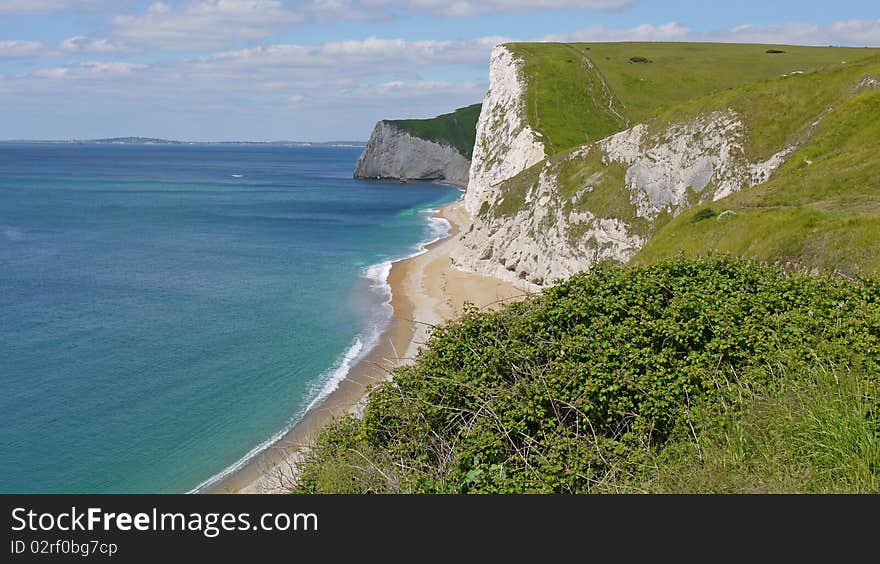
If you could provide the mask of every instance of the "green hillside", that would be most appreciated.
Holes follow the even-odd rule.
[[[634,260],[642,264],[673,255],[697,256],[711,252],[725,252],[771,261],[855,274],[880,272],[880,90],[857,87],[863,76],[880,76],[880,59],[874,57],[868,63],[834,71],[790,78],[784,83],[744,89],[726,97],[731,105],[740,108],[760,134],[753,138],[753,152],[766,154],[799,135],[807,138],[767,182],[682,214],[657,232]],[[828,107],[832,108],[814,128],[812,124]]]
[[[476,127],[482,104],[476,104],[458,109],[453,112],[428,119],[387,120],[391,123],[417,137],[450,145],[457,149],[467,159],[471,160],[476,136]]]
[[[880,50],[870,49],[742,44],[680,43],[513,43],[508,45],[512,52],[524,61],[524,74],[528,85],[527,96],[528,119],[533,128],[542,133],[551,155],[597,139],[650,118],[677,104],[748,83],[779,78],[783,74],[800,71],[806,73],[879,54]]]

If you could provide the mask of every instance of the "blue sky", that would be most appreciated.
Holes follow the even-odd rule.
[[[880,7],[875,0],[826,2],[803,0],[752,1],[552,0],[290,0],[0,0],[0,139],[69,139],[134,135],[199,140],[365,140],[378,119],[430,116],[481,100],[487,87],[487,62],[492,46],[503,41],[624,41],[628,40],[756,42],[820,45],[880,46]]]

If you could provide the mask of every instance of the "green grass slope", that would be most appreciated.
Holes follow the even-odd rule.
[[[659,230],[634,259],[636,263],[648,263],[675,255],[698,256],[714,252],[726,252],[757,259],[854,274],[880,272],[880,89],[867,86],[866,80],[880,80],[880,59],[875,57],[860,65],[851,65],[822,73],[793,77],[780,82],[751,86],[725,96],[721,102],[737,109],[755,132],[749,140],[752,153],[765,157],[787,143],[798,143],[799,148],[765,183],[685,212]]]
[[[453,112],[428,119],[387,120],[392,124],[417,137],[450,145],[455,148],[468,159],[472,158],[476,135],[476,127],[481,109],[481,103],[458,109]]]
[[[662,113],[666,109],[687,101],[750,83],[772,79],[794,72],[810,72],[846,62],[853,62],[880,53],[879,49],[736,44],[688,43],[510,43],[508,48],[523,61],[527,89],[526,98],[529,124],[542,134],[550,155],[593,141]],[[775,50],[783,53],[766,53]]]
[[[381,384],[370,394],[363,419],[347,418],[326,429],[306,456],[295,491],[306,493],[412,492],[470,493],[687,491],[880,492],[880,283],[796,274],[738,259],[719,258],[669,261],[646,267],[604,266],[495,312],[472,311],[435,329],[414,365],[395,368],[393,380]]]

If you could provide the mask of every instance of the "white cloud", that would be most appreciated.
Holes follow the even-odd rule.
[[[846,39],[866,45],[880,45],[880,19],[872,20],[860,20],[854,19],[852,20],[835,22],[831,27],[832,34],[837,37]]]
[[[85,53],[108,54],[120,54],[130,52],[129,48],[122,44],[101,38],[92,38],[81,36],[75,36],[59,41],[58,48],[65,53]]]
[[[88,62],[80,64],[40,69],[34,72],[31,76],[47,79],[96,79],[117,78],[130,75],[135,71],[147,68],[147,66],[142,64],[119,62]]]
[[[17,58],[27,58],[41,56],[46,52],[46,47],[43,43],[35,41],[13,40],[2,40],[0,43],[0,59]]]
[[[441,0],[304,0],[296,3],[298,10],[320,19],[337,18],[358,20],[391,18],[400,13],[427,13],[453,17],[464,17],[480,14],[506,12],[532,12],[542,10],[570,8],[603,11],[615,11],[633,4],[636,0]]]
[[[105,39],[98,39],[79,36],[74,36],[61,41],[55,46],[50,46],[38,41],[14,40],[0,40],[0,59],[25,58],[42,58],[85,53],[89,54],[114,55],[129,53],[131,49],[121,44]]]
[[[469,82],[431,81],[416,81],[390,81],[360,89],[360,93],[366,95],[379,95],[386,98],[395,97],[406,97],[424,95],[435,95],[439,94],[450,95],[470,94],[474,96],[483,96],[484,86]]]
[[[880,19],[876,20],[854,20],[833,22],[829,25],[794,23],[787,23],[772,25],[756,25],[748,24],[737,26],[727,31],[692,34],[703,40],[734,42],[812,45],[880,46]]]
[[[190,63],[193,68],[204,74],[216,73],[225,74],[230,71],[256,73],[269,70],[277,76],[300,74],[305,70],[328,76],[351,76],[374,75],[385,73],[410,73],[422,68],[438,65],[470,64],[485,65],[494,46],[507,40],[503,37],[487,37],[463,41],[411,41],[400,39],[373,38],[332,42],[316,46],[281,44],[227,51],[200,58]]]
[[[588,27],[562,34],[556,34],[544,37],[540,41],[575,42],[604,42],[627,41],[686,41],[692,34],[692,30],[675,22],[671,22],[660,25],[644,24],[628,29],[609,29],[599,25]]]
[[[465,0],[446,1],[440,0],[410,0],[403,3],[405,7],[415,11],[425,11],[454,17],[469,16],[477,14],[501,12],[529,12],[548,9],[573,8],[606,11],[618,10],[632,4],[634,0],[479,0],[475,1]]]
[[[268,38],[299,24],[318,21],[388,19],[407,13],[425,13],[455,17],[502,12],[526,12],[550,9],[573,8],[606,11],[620,9],[632,4],[634,0],[457,0],[452,1],[430,0],[303,0],[291,2],[282,2],[278,0],[186,0],[178,4],[156,1],[145,10],[133,15],[121,15],[111,18],[110,30],[112,35],[127,42],[172,50],[207,50],[226,47],[238,40],[256,41]]]
[[[168,61],[148,65],[119,62],[56,66],[34,72],[31,77],[79,79],[85,89],[91,79],[113,77],[130,86],[130,91],[152,96],[181,95],[180,84],[186,84],[186,96],[196,103],[201,95],[211,99],[223,93],[239,95],[242,104],[247,104],[250,95],[257,99],[270,94],[289,104],[315,100],[324,102],[344,96],[367,96],[400,94],[427,95],[441,92],[472,93],[475,101],[482,97],[485,84],[475,84],[473,80],[435,80],[423,77],[437,67],[460,67],[468,70],[465,74],[481,78],[485,75],[485,67],[493,46],[506,40],[502,37],[486,37],[463,41],[415,41],[374,38],[326,43],[321,45],[282,44],[225,51],[188,60]]]
[[[118,16],[111,19],[112,32],[114,36],[133,43],[168,49],[209,49],[222,47],[237,39],[258,40],[274,35],[286,26],[304,21],[304,16],[278,0],[202,0],[185,2],[179,6],[172,6],[163,2],[154,2],[143,14]]]
[[[796,23],[796,22],[771,25],[761,25],[745,24],[736,26],[728,30],[699,32],[675,22],[659,25],[645,24],[629,29],[610,29],[599,25],[573,31],[544,37],[541,41],[578,41],[591,42],[614,41],[701,41],[743,43],[791,44],[798,45],[829,45],[880,46],[880,20],[849,20],[836,22],[826,25]]]
[[[66,11],[91,11],[114,4],[112,0],[0,0],[0,14],[15,15],[33,15],[54,13]],[[120,4],[117,0],[116,5]]]

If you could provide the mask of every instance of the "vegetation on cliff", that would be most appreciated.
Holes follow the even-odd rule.
[[[295,490],[301,492],[517,493],[522,492],[880,492],[880,254],[880,51],[873,49],[740,45],[617,43],[613,44],[509,44],[520,65],[506,65],[525,84],[525,102],[509,109],[532,130],[545,149],[545,161],[484,150],[499,162],[522,162],[521,172],[488,186],[476,201],[474,223],[462,246],[478,258],[467,265],[501,266],[518,277],[543,285],[566,273],[589,270],[498,311],[471,311],[437,328],[413,365],[394,369],[393,380],[375,387],[362,418],[347,417],[326,429],[306,456]],[[503,132],[489,127],[480,147],[506,147]],[[596,263],[604,256],[629,264]]]
[[[481,241],[483,247],[509,248],[504,226],[515,220],[525,232],[545,233],[554,225],[528,225],[538,201],[564,213],[546,217],[566,220],[560,229],[572,253],[583,255],[583,269],[589,268],[599,242],[615,241],[596,226],[600,220],[618,220],[647,244],[634,256],[632,247],[609,253],[616,258],[646,264],[681,254],[693,257],[719,251],[766,261],[857,274],[880,273],[880,247],[874,243],[880,224],[880,58],[877,49],[785,47],[784,52],[767,45],[733,45],[624,43],[616,44],[510,44],[523,63],[522,72],[527,85],[527,120],[544,141],[549,157],[494,187],[478,219],[497,240]],[[640,126],[644,132],[638,146],[608,153],[607,139],[620,130],[634,131]],[[703,183],[687,185],[698,158],[710,160]],[[638,209],[651,195],[668,202],[656,214],[646,215]],[[723,131],[720,126],[702,132],[699,124],[718,123],[725,118],[735,125]],[[693,221],[708,208],[714,210],[713,220]],[[648,64],[633,64],[635,55],[652,61]],[[683,187],[682,194],[666,194]],[[490,254],[480,247],[476,254]],[[634,156],[621,157],[629,149]]]
[[[482,104],[475,104],[470,106],[458,109],[453,112],[428,119],[389,120],[386,122],[392,124],[416,137],[452,146],[468,159],[472,158],[476,134],[476,127]]]
[[[378,385],[370,395],[363,418],[347,417],[328,427],[306,455],[295,491],[306,493],[415,492],[668,492],[691,491],[880,492],[880,282],[796,274],[738,259],[715,257],[694,260],[679,259],[648,266],[626,267],[607,264],[497,311],[471,311],[436,328],[414,365],[395,368],[393,380]]]

